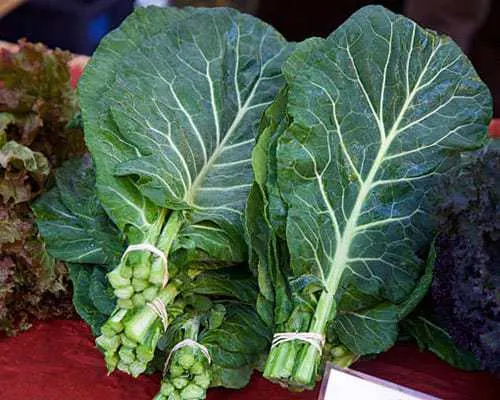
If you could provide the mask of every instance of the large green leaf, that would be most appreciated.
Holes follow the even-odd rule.
[[[76,310],[83,320],[90,325],[94,334],[99,336],[101,327],[111,314],[115,306],[115,299],[112,291],[106,279],[103,266],[97,267],[93,265],[77,264],[68,264],[73,285],[73,303]]]
[[[338,306],[337,316],[332,322],[332,328],[341,343],[347,346],[352,353],[359,354],[365,354],[378,353],[391,347],[397,339],[399,332],[399,324],[420,302],[427,292],[432,281],[432,273],[436,256],[434,245],[431,245],[424,270],[413,290],[403,302],[397,305],[381,302],[380,298],[362,292],[351,286],[344,292]]]
[[[228,253],[224,235],[231,237],[233,260],[243,260],[245,256],[241,217],[252,179],[250,156],[262,111],[273,99],[282,84],[281,65],[288,52],[288,44],[273,28],[254,18],[229,9],[172,11],[164,12],[163,28],[156,35],[131,29],[133,17],[104,43],[89,66],[80,86],[83,113],[87,141],[96,162],[97,180],[101,201],[118,226],[125,231],[133,226],[141,232],[147,232],[156,219],[160,209],[183,210],[187,223],[178,235],[183,240],[175,245],[184,249],[200,248],[217,258],[222,251]],[[110,65],[102,60],[109,53],[124,52],[121,46],[124,34],[132,44],[127,48],[126,61],[118,60],[113,65],[116,75],[109,71]],[[142,19],[158,13],[157,8],[141,13]],[[99,80],[108,81],[105,87]],[[134,24],[142,26],[144,20]]]
[[[286,234],[294,277],[314,274],[324,288],[310,330],[323,333],[327,320],[333,316],[335,299],[351,286],[363,293],[394,304],[402,303],[415,289],[424,263],[419,255],[427,249],[433,237],[433,204],[429,193],[444,171],[457,160],[459,152],[480,147],[485,142],[488,121],[491,117],[491,100],[489,92],[457,45],[447,38],[421,28],[411,21],[379,7],[366,7],[355,14],[326,40],[313,39],[300,43],[283,68],[289,89],[287,111],[292,122],[278,144],[278,176],[281,193],[288,207]],[[397,320],[397,310],[390,307],[392,318],[387,318],[387,309],[380,321]],[[380,341],[380,346],[370,346],[370,352],[386,350],[388,341]],[[360,323],[372,317],[371,311],[359,317]]]
[[[420,348],[431,351],[444,360],[457,368],[473,371],[480,369],[480,364],[471,352],[459,348],[450,335],[444,329],[440,327],[430,318],[422,314],[417,313],[404,320],[402,326],[405,333],[410,334],[417,342]]]
[[[279,324],[287,320],[291,310],[289,304],[289,288],[285,278],[288,256],[285,245],[275,233],[284,236],[286,210],[277,186],[277,173],[276,152],[278,140],[286,127],[286,90],[282,90],[271,106],[267,109],[263,115],[259,136],[252,155],[252,165],[254,172],[255,182],[248,197],[245,216],[247,235],[247,240],[251,248],[249,263],[251,267],[258,276],[260,294],[257,305],[258,312],[265,321],[270,324],[274,323]],[[284,267],[284,271],[279,267]]]
[[[270,334],[269,330],[252,307],[247,305],[234,303],[235,304],[226,304],[226,315],[222,325],[214,329],[209,329],[201,334],[199,338],[200,343],[207,347],[216,365],[231,369],[238,368],[254,363],[261,353],[267,350],[269,343],[269,338]]]
[[[220,270],[204,272],[191,281],[187,283],[183,289],[183,294],[190,293],[227,298],[233,298],[248,305],[255,305],[257,294],[257,286],[253,277],[249,274],[241,272],[247,272],[243,269],[239,269],[229,268]]]
[[[37,225],[51,255],[58,259],[68,262],[94,264],[108,264],[112,265],[119,260],[124,244],[119,231],[109,219],[99,202],[95,188],[95,172],[89,155],[66,162],[56,173],[56,186],[31,206],[37,218]]]
[[[151,8],[138,8],[121,26],[103,39],[86,68],[79,82],[79,94],[85,130],[85,138],[96,165],[97,174],[96,183],[100,200],[113,221],[123,231],[128,231],[130,241],[142,241],[145,231],[151,228],[159,212],[139,191],[132,179],[116,179],[113,175],[116,164],[137,154],[134,148],[121,140],[119,131],[111,117],[109,108],[110,98],[109,93],[123,62],[132,50],[138,48],[143,40],[169,29],[171,25],[182,20],[190,12],[172,8],[167,9]],[[123,158],[117,158],[120,154]]]

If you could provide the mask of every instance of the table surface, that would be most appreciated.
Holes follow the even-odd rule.
[[[0,339],[0,399],[5,400],[59,400],[63,399],[78,400],[150,400],[159,388],[160,375],[146,376],[135,379],[120,372],[107,376],[101,353],[95,348],[90,330],[82,321],[70,321],[56,320],[50,322],[38,323],[30,330],[15,337]],[[421,352],[412,344],[399,344],[389,351],[372,360],[363,360],[355,364],[354,369],[445,399],[456,400],[489,400],[497,399],[500,392],[500,380],[489,374],[464,372],[453,368],[440,360],[429,352]],[[239,391],[213,389],[209,391],[208,400],[253,400],[257,399],[274,400],[312,400],[317,398],[318,390],[299,393],[292,393],[265,380],[256,373],[249,386]]]

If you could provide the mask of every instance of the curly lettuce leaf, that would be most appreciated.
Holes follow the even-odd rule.
[[[34,44],[21,40],[19,44],[19,48],[15,53],[2,48],[0,55],[0,80],[3,84],[0,90],[0,113],[1,117],[0,130],[6,136],[6,140],[13,140],[28,147],[34,151],[43,153],[48,159],[51,165],[58,166],[63,161],[73,156],[82,154],[85,149],[81,130],[68,128],[67,124],[78,111],[78,104],[75,90],[71,87],[71,78],[68,63],[71,58],[71,54],[60,50],[50,50],[42,44]]]
[[[45,156],[41,153],[32,151],[31,149],[14,141],[9,141],[0,147],[0,197],[4,203],[11,203],[16,204],[26,202],[30,200],[40,193],[50,172],[49,162]]]
[[[51,318],[69,318],[74,317],[74,311],[71,305],[67,268],[64,264],[56,260],[48,254],[44,244],[37,235],[37,231],[32,221],[24,216],[31,215],[29,209],[23,204],[13,208],[8,208],[0,204],[0,330],[11,336],[29,328],[34,319],[43,320]]]
[[[70,72],[67,64],[71,54],[57,50],[53,51],[40,44],[31,44],[21,40],[17,52],[10,52],[4,49],[0,53],[0,80],[2,84],[0,91],[0,262],[1,266],[0,313],[0,330],[13,334],[29,327],[33,319],[46,319],[52,317],[74,317],[74,311],[71,305],[67,269],[65,265],[49,256],[36,228],[29,202],[39,196],[53,181],[51,177],[52,167],[57,166],[67,158],[84,152],[83,135],[81,129],[67,127],[68,122],[78,109],[75,92],[71,86]]]

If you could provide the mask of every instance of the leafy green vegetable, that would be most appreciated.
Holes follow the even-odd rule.
[[[73,286],[73,303],[76,310],[82,319],[90,325],[94,334],[99,336],[101,327],[113,312],[116,302],[111,288],[106,279],[104,268],[100,268],[93,265],[78,264],[74,263],[69,265],[70,275]]]
[[[402,328],[404,332],[415,338],[420,348],[431,351],[450,364],[457,368],[473,371],[479,369],[479,363],[471,352],[466,351],[462,349],[457,345],[449,334],[426,316],[419,314],[412,315],[410,317],[402,321]]]
[[[73,287],[73,304],[79,315],[89,324],[96,335],[100,334],[100,328],[113,312],[116,302],[113,291],[105,276],[111,266],[119,260],[124,245],[118,230],[108,218],[97,198],[95,187],[95,170],[88,155],[65,162],[56,172],[56,185],[31,206],[37,219],[38,228],[45,241],[49,253],[54,257],[69,263],[69,271]]]
[[[463,368],[473,368],[475,360],[455,346],[446,332],[415,310],[431,284],[434,263],[438,200],[436,190],[464,152],[482,147],[491,113],[490,94],[456,44],[378,6],[360,10],[327,39],[314,38],[292,47],[271,27],[252,17],[227,9],[139,9],[103,40],[83,76],[79,88],[85,134],[96,170],[88,157],[65,164],[56,175],[57,186],[34,205],[40,230],[52,255],[70,262],[75,308],[92,327],[110,372],[117,368],[134,376],[161,369],[171,351],[157,399],[204,399],[209,386],[240,388],[247,384],[253,369],[263,367],[265,377],[299,389],[312,387],[326,359],[344,368],[362,356],[380,353],[393,345],[402,330],[417,339],[418,343]],[[11,238],[17,233],[0,225],[0,235]],[[11,124],[11,116],[4,115],[0,126]],[[2,146],[10,140],[5,134],[0,137]],[[268,351],[273,331],[277,340]],[[80,126],[79,116],[68,125]]]
[[[366,7],[356,13],[325,40],[313,38],[299,44],[283,67],[287,88],[268,111],[261,135],[254,158],[257,189],[251,194],[259,200],[262,217],[256,220],[254,211],[246,218],[250,235],[268,225],[268,239],[260,243],[253,240],[262,295],[274,304],[275,332],[307,332],[323,336],[330,325],[340,342],[357,355],[379,353],[388,349],[398,337],[398,321],[416,305],[408,302],[414,292],[421,296],[426,253],[436,232],[434,188],[448,169],[458,161],[460,152],[481,147],[485,142],[488,123],[491,117],[491,100],[489,92],[459,48],[449,39],[421,28],[411,21],[379,7]],[[300,387],[312,387],[315,382],[321,358],[316,347],[296,340],[272,347],[264,372],[266,377]],[[277,254],[281,240],[286,240],[290,260],[287,266]]]
[[[167,339],[162,346],[172,352],[163,378],[160,392],[155,399],[167,399],[171,396],[178,396],[182,399],[205,399],[206,389],[210,386],[221,386],[235,389],[244,387],[248,384],[251,374],[259,359],[268,348],[270,332],[263,324],[253,306],[232,301],[219,301],[203,311],[196,308],[192,311],[187,311],[181,316],[174,320],[167,333]],[[206,355],[196,344],[182,342],[189,339],[204,346],[207,351]],[[205,305],[209,300],[205,299]],[[184,347],[179,343],[185,343]]]
[[[500,333],[500,270],[499,266],[500,252],[500,143],[493,139],[486,148],[464,159],[460,165],[439,188],[445,199],[440,205],[439,215],[441,216],[440,233],[436,241],[438,257],[436,261],[435,276],[430,293],[431,308],[439,326],[445,329],[459,346],[473,353],[480,363],[481,368],[494,373],[500,371],[500,344],[498,340]]]
[[[207,253],[217,250],[218,244],[210,244],[210,239],[221,229],[235,235],[232,240],[232,260],[243,261],[245,256],[241,237],[241,212],[251,180],[250,155],[261,111],[271,100],[282,82],[280,67],[286,55],[286,42],[272,28],[253,18],[230,10],[160,9],[137,10],[119,29],[104,40],[87,68],[80,85],[80,93],[88,143],[96,163],[98,188],[100,200],[117,225],[136,241],[143,242],[149,229],[156,223],[162,208],[189,211],[189,222],[181,229],[179,246],[199,246]],[[127,62],[120,62],[126,54]]]
[[[112,224],[97,198],[95,187],[95,171],[89,155],[66,162],[56,173],[56,186],[32,206],[34,212],[37,219],[39,230],[46,242],[51,255],[61,260],[80,263],[113,265],[119,261],[124,245],[117,228]]]
[[[204,362],[204,357],[190,348],[181,349],[173,359],[172,366],[178,366],[177,359],[193,356],[202,364],[196,366],[192,375],[183,376],[184,382],[175,381],[191,388],[183,394],[199,391],[203,387],[200,398],[204,398],[207,385],[237,388],[245,386],[258,361],[267,351],[270,333],[253,308],[257,295],[257,287],[253,276],[244,268],[227,268],[204,272],[183,283],[181,292],[175,302],[168,307],[170,324],[166,334],[159,343],[160,353],[156,350],[156,359],[152,360],[155,352],[144,346],[134,351],[135,343],[120,334],[118,342],[113,332],[124,330],[123,322],[127,316],[127,310],[115,310],[116,299],[105,275],[109,268],[104,262],[118,258],[122,244],[119,232],[102,212],[95,191],[95,174],[89,157],[85,156],[66,163],[56,171],[56,186],[35,203],[34,208],[41,231],[50,252],[67,261],[75,260],[69,264],[73,290],[73,302],[78,313],[92,328],[95,335],[100,335],[98,345],[103,348],[113,348],[120,358],[108,355],[107,362],[136,375],[135,367],[143,368],[143,364],[135,360],[136,354],[144,359],[153,361],[152,368],[161,370],[165,359],[165,351],[186,337],[185,326],[195,323],[200,327],[188,337],[204,344],[213,355],[213,363],[209,365]],[[102,249],[88,256],[88,247]],[[68,230],[78,229],[74,235],[68,234]]]
[[[108,276],[117,298],[117,314],[122,315],[119,309],[129,310],[124,318],[124,335],[136,343],[134,351],[145,345],[153,352],[161,330],[159,313],[145,303],[170,305],[190,277],[186,272],[231,266],[245,262],[247,257],[242,220],[243,209],[252,182],[251,153],[262,111],[273,99],[283,82],[281,66],[289,51],[288,43],[273,28],[254,18],[229,9],[149,9],[137,11],[116,31],[103,40],[83,76],[79,86],[86,140],[96,165],[96,183],[99,201],[130,244],[118,265]],[[108,367],[129,365],[120,359],[121,346],[110,345],[111,326],[104,328],[106,339],[99,339],[108,359],[116,360],[115,353],[120,361],[108,363]],[[123,350],[128,362],[132,358]]]

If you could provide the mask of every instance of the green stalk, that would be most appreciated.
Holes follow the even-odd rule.
[[[316,382],[316,378],[321,360],[321,355],[315,347],[311,345],[297,340],[298,341],[285,342],[271,349],[267,359],[264,371],[264,376],[271,381],[285,382],[289,387],[308,388],[313,388]],[[332,314],[332,310],[334,306],[334,297],[323,292],[317,305],[311,324],[305,319],[302,327],[290,329],[289,326],[284,328],[290,332],[315,332],[324,335],[326,329],[326,325]]]
[[[149,330],[152,326],[159,318],[158,314],[153,309],[146,305],[145,305],[134,314],[127,322],[125,328],[125,333],[127,337],[139,343],[143,342],[147,336]],[[178,294],[178,290],[176,284],[169,284],[159,292],[157,298],[165,304],[166,306],[172,302]]]
[[[147,252],[141,252],[138,254],[132,253],[107,275],[111,286],[116,290],[134,290],[132,278],[136,281],[138,280],[145,280],[149,277],[151,269],[151,259],[152,255]],[[165,221],[167,211],[162,209],[156,221],[148,230],[140,242],[155,245],[159,238]],[[133,264],[130,266],[129,258],[133,257]]]
[[[316,378],[321,359],[321,355],[314,346],[308,344],[303,347],[300,353],[292,379],[292,383],[312,388],[316,382]],[[320,296],[309,332],[314,332],[324,335],[326,330],[326,326],[329,319],[335,317],[331,315],[335,304],[335,300],[333,295],[325,291]]]
[[[164,253],[168,257],[173,243],[177,236],[180,229],[181,229],[184,219],[181,211],[173,211],[170,215],[167,222],[164,227],[157,242],[156,247]],[[160,258],[156,258],[152,265],[150,273],[148,278],[150,283],[157,286],[161,286],[164,282],[165,270],[166,266],[168,268]]]
[[[147,363],[153,359],[156,346],[163,332],[163,326],[159,317],[149,306],[145,305],[133,314],[130,310],[117,308],[113,314],[102,327],[102,335],[96,339],[96,343],[104,352],[107,368],[110,373],[116,368],[136,376],[145,371],[147,367]],[[160,292],[157,298],[167,305],[171,303],[175,298],[178,292],[176,285],[170,284]]]
[[[119,309],[130,310],[134,308],[134,304],[132,300],[130,299],[118,299],[117,302],[117,306]]]
[[[330,360],[335,366],[343,368],[347,368],[355,362],[360,356],[349,351],[344,345],[338,345],[333,348],[330,352],[332,358]]]
[[[126,316],[128,311],[123,309],[117,309],[111,316],[108,320],[105,325],[109,326],[114,332],[118,333],[122,332],[124,327],[123,325],[123,321]]]
[[[157,297],[159,290],[160,289],[154,286],[151,286],[142,292],[142,296],[143,295],[145,300],[150,302],[151,301]]]

